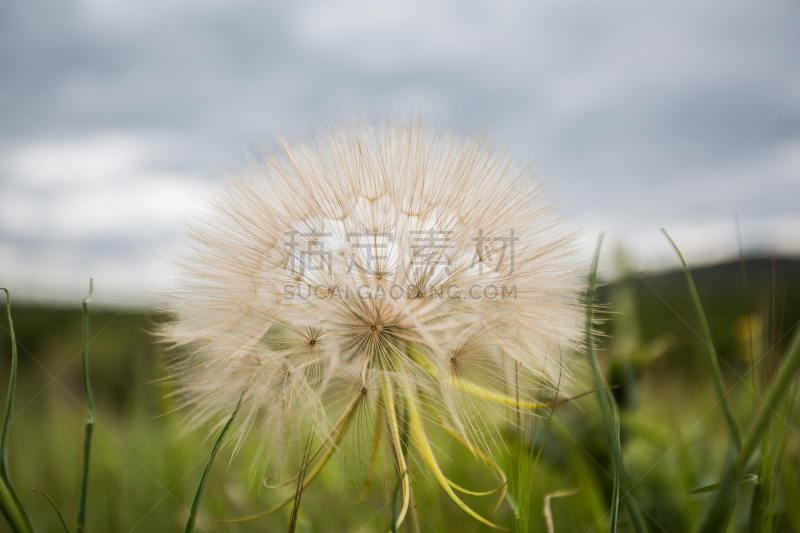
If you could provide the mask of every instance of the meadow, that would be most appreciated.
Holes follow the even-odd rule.
[[[597,357],[619,411],[619,442],[630,479],[630,498],[640,510],[650,532],[686,532],[694,529],[715,488],[699,490],[717,483],[726,460],[728,436],[700,324],[682,270],[641,276],[634,274],[598,288]],[[97,412],[88,489],[86,532],[182,531],[199,481],[214,442],[205,431],[185,431],[183,415],[163,382],[164,349],[151,334],[166,317],[153,312],[93,308],[90,303],[90,375]],[[30,489],[45,491],[60,508],[71,531],[78,508],[86,405],[81,367],[81,313],[79,304],[61,308],[19,302],[12,293],[12,311],[19,352],[17,389],[10,421],[9,466],[11,478],[37,532],[64,531],[48,500]],[[691,270],[707,318],[729,402],[738,425],[746,435],[762,406],[800,319],[800,260],[760,258],[745,261],[746,285],[739,261]],[[529,490],[529,531],[608,532],[616,492],[614,462],[596,392],[556,406],[538,420],[534,439],[528,444],[539,457]],[[752,463],[731,483],[738,494],[728,532],[800,531],[800,442],[796,377],[758,446],[762,461]],[[295,492],[294,485],[270,490],[250,473],[258,439],[251,435],[234,454],[230,443],[222,448],[209,475],[195,531],[286,531],[292,518],[292,505],[262,520],[230,525],[216,520],[255,515]],[[345,474],[353,467],[340,453],[301,495],[296,532],[385,532],[391,529],[394,478],[391,472],[367,491]],[[434,532],[483,531],[485,527],[460,510],[426,471],[410,462],[420,530]],[[432,433],[431,440],[436,444],[443,468],[457,484],[486,491],[497,484],[493,471],[443,431]],[[463,497],[466,502],[482,515],[513,531],[515,524],[513,507],[505,500],[493,514],[497,497]],[[576,354],[578,364],[571,387],[576,392],[593,390],[591,369],[585,354]],[[0,330],[0,383],[7,384],[11,354],[8,324],[4,318]],[[512,473],[515,430],[511,423],[502,427],[501,469]],[[617,531],[635,531],[620,505]]]

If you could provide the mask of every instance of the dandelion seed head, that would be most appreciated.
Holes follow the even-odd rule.
[[[364,458],[386,428],[380,417],[424,404],[424,418],[442,423],[482,448],[488,448],[497,430],[491,418],[510,406],[496,399],[513,397],[520,380],[550,388],[570,370],[569,353],[581,346],[581,307],[576,286],[583,267],[577,258],[577,230],[556,216],[556,206],[531,168],[517,166],[508,154],[493,148],[479,135],[459,136],[428,130],[419,122],[368,127],[357,122],[313,136],[306,143],[281,143],[281,154],[265,153],[262,164],[229,179],[224,192],[209,202],[209,210],[188,228],[192,250],[182,259],[169,309],[175,319],[163,329],[163,337],[177,349],[170,371],[193,424],[222,423],[243,393],[238,442],[250,431],[260,432],[272,458],[289,449],[299,427],[310,427],[323,438],[339,423]]]

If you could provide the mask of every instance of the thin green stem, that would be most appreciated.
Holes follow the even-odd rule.
[[[65,533],[69,533],[69,531],[63,516],[54,500],[47,494],[43,492],[36,489],[31,489],[31,492],[37,493],[41,495],[46,498],[56,513],[59,519],[63,529]]]
[[[612,399],[605,386],[595,348],[593,336],[594,310],[598,264],[603,238],[602,234],[598,243],[589,278],[586,307],[586,321],[587,349],[594,385],[598,392],[598,400],[607,436],[613,455],[616,471],[616,478],[615,483],[619,483],[620,491],[634,530],[638,533],[645,533],[647,528],[638,506],[633,500],[629,493],[630,482],[623,460],[620,443],[617,437],[616,423],[612,413]]]
[[[82,301],[82,363],[84,384],[88,407],[89,417],[86,423],[83,454],[83,464],[78,511],[76,521],[76,531],[80,532],[85,531],[86,513],[89,468],[91,451],[91,445],[93,430],[96,418],[94,403],[90,385],[88,361],[88,345],[89,327],[88,304],[92,296],[93,283],[90,278],[88,295]]]
[[[10,530],[14,533],[32,533],[33,529],[27,514],[12,485],[8,470],[8,446],[10,417],[15,389],[18,359],[16,340],[11,313],[10,294],[6,288],[2,288],[6,295],[7,305],[7,313],[11,343],[11,351],[12,357],[8,391],[3,421],[2,433],[0,437],[0,509]]]
[[[185,528],[183,533],[190,533],[193,531],[202,494],[214,460],[226,434],[233,423],[237,415],[249,386],[241,393],[234,410],[217,438],[210,454],[209,459],[203,473],[195,494]],[[293,496],[290,501],[294,500]]]
[[[3,288],[6,294],[7,304],[7,313],[11,342],[12,359],[9,380],[9,385],[3,422],[2,433],[0,437],[0,452],[2,455],[0,458],[0,467],[5,473],[8,462],[8,429],[15,389],[18,360],[18,355],[11,311],[10,295],[7,289]]]

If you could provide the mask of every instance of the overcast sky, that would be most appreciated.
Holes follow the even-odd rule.
[[[562,204],[562,213],[587,226],[588,240],[604,229],[610,238],[605,270],[612,273],[616,246],[624,246],[635,268],[663,268],[676,264],[658,228],[667,227],[695,265],[737,255],[734,215],[738,211],[747,253],[800,254],[800,3],[787,1],[474,2],[438,0],[417,2],[313,2],[199,1],[89,0],[81,2],[2,2],[0,6],[0,282],[19,298],[80,300],[92,276],[99,302],[144,306],[162,289],[172,261],[185,247],[180,221],[197,212],[204,196],[219,186],[221,172],[245,167],[261,145],[273,150],[278,133],[290,139],[307,134],[307,128],[353,112],[368,119],[399,118],[420,108],[431,124],[461,131],[476,126],[486,128],[493,143],[511,148],[519,163],[534,161]]]

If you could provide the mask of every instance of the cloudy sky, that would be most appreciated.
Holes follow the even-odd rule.
[[[367,119],[400,118],[420,108],[430,123],[458,131],[484,127],[493,143],[510,148],[521,163],[533,161],[562,204],[562,212],[587,228],[588,239],[605,229],[613,247],[623,247],[635,268],[662,268],[676,264],[658,228],[667,227],[695,265],[737,255],[734,213],[739,215],[746,252],[800,255],[800,4],[791,1],[479,2],[432,0],[397,2],[311,2],[88,0],[82,1],[2,2],[0,13],[0,282],[20,298],[80,300],[90,277],[95,279],[97,300],[110,304],[147,305],[169,276],[171,261],[185,249],[180,222],[199,210],[204,197],[219,186],[222,172],[244,168],[261,147],[274,150],[278,134],[290,139],[308,134],[307,128],[354,112]],[[612,272],[617,252],[606,253],[606,270]]]

